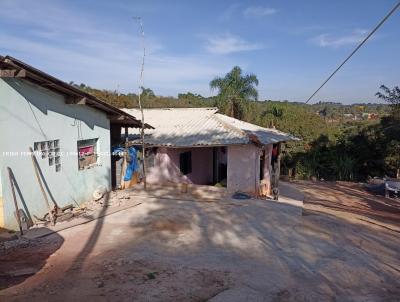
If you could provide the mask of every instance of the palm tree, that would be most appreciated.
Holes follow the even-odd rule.
[[[211,89],[218,89],[218,98],[220,102],[220,106],[224,108],[226,113],[235,118],[242,118],[244,109],[244,101],[257,100],[258,92],[255,86],[258,86],[258,78],[253,74],[243,75],[241,68],[236,66],[222,78],[218,77],[214,78],[210,83]]]

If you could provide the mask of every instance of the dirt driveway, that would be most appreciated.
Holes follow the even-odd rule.
[[[296,184],[305,191],[307,200],[303,213],[297,208],[290,205],[258,200],[203,202],[143,197],[136,197],[137,206],[94,221],[43,238],[24,248],[10,249],[6,254],[0,255],[1,267],[23,269],[30,265],[39,272],[14,281],[13,285],[0,291],[0,301],[234,301],[398,301],[400,294],[400,233],[396,230],[397,222],[380,217],[379,223],[371,223],[367,213],[346,212],[344,204],[340,212],[323,205],[312,205],[310,201],[324,192],[324,188],[313,187],[311,192],[308,183]],[[363,222],[359,217],[367,217]]]

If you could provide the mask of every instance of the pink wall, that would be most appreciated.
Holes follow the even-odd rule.
[[[238,146],[228,146],[227,188],[229,192],[233,192],[240,191],[254,194],[258,192],[260,167],[260,149],[254,145],[240,145]]]
[[[205,185],[212,183],[213,177],[213,148],[199,147],[197,148],[158,148],[154,161],[154,166],[147,169],[147,179],[149,183],[165,183],[169,182],[180,183],[189,183]],[[183,176],[179,168],[180,165],[179,160],[179,154],[188,151],[192,151],[192,173]]]
[[[170,182],[177,183],[190,183],[204,185],[212,184],[213,178],[213,148],[201,147],[197,148],[158,148],[154,161],[154,166],[147,169],[147,179],[149,183],[154,183],[161,184]],[[229,192],[240,191],[258,195],[260,174],[260,157],[262,150],[258,147],[254,145],[236,145],[227,147],[227,188]],[[192,151],[192,173],[185,176],[181,174],[179,167],[179,154],[188,151]],[[264,173],[264,177],[269,184],[270,176],[270,165],[272,145],[265,146],[266,152]]]

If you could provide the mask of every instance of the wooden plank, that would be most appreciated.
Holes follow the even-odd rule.
[[[46,193],[43,186],[40,175],[38,165],[37,167],[37,162],[32,148],[30,146],[29,150],[31,154],[31,157],[34,168],[34,170],[38,183],[44,198],[46,205],[48,209],[49,217],[52,224],[53,226],[55,223],[55,218],[52,212],[52,207],[51,209],[50,204]]]
[[[25,78],[27,75],[27,73],[25,69],[21,69],[16,75],[17,78]]]
[[[23,232],[21,222],[21,218],[19,214],[18,204],[17,201],[15,191],[12,171],[10,167],[7,167],[9,176],[9,179],[12,191],[13,198],[15,210],[16,212],[16,216],[17,218],[20,231],[20,234],[23,235]]]
[[[0,77],[3,78],[13,78],[17,77],[18,78],[22,78],[26,77],[26,70],[22,69],[21,70],[11,69],[0,69]]]
[[[0,77],[3,78],[14,78],[16,74],[17,70],[13,69],[12,70],[8,69],[4,69],[0,70]]]

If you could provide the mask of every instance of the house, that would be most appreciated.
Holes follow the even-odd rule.
[[[219,113],[217,108],[167,108],[163,109],[144,109],[144,120],[155,127],[155,129],[147,130],[145,136],[147,172],[147,182],[151,184],[188,184],[225,186],[229,192],[246,192],[257,196],[261,190],[267,195],[271,194],[271,175],[277,169],[272,169],[272,165],[279,162],[280,143],[286,141],[297,139],[293,136],[274,129],[260,127]],[[141,139],[137,130],[131,129],[129,139],[131,144],[140,147]],[[122,109],[127,113],[138,116],[139,111],[135,109]]]
[[[109,191],[115,179],[114,167],[111,161],[110,150],[112,144],[119,144],[121,128],[130,127],[141,127],[141,122],[131,115],[14,58],[0,56],[0,181],[0,228],[18,229],[17,225],[11,183],[15,186],[16,199],[23,214],[30,222],[34,216],[41,217],[48,211],[35,170],[36,166],[50,203],[55,202],[61,207],[71,204],[79,204],[92,198],[93,191],[100,186]],[[34,149],[37,164],[35,166],[28,148]]]

